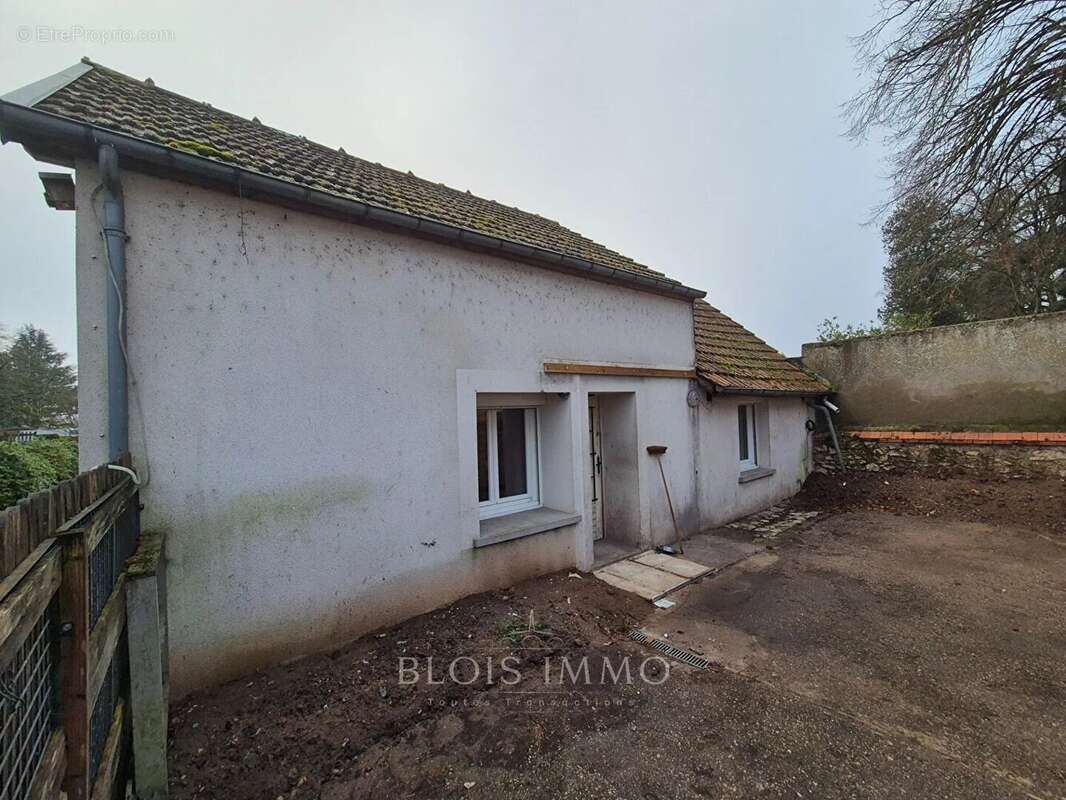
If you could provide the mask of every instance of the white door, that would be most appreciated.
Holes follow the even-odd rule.
[[[600,412],[596,395],[588,394],[588,410],[590,445],[589,471],[591,482],[591,494],[593,540],[599,540],[604,537],[603,488],[602,463],[602,438]]]

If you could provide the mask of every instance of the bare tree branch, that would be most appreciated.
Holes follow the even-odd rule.
[[[1010,218],[1020,205],[1060,195],[1066,167],[1066,0],[883,0],[881,20],[856,40],[860,63],[871,83],[848,106],[851,136],[861,138],[882,130],[893,151],[893,205],[910,196],[935,197],[952,212],[973,214],[989,208]]]

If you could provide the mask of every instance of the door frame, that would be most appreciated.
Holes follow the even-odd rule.
[[[600,541],[606,537],[606,520],[603,469],[603,445],[602,416],[597,395],[589,392],[587,401],[589,438],[589,462],[587,466],[590,470],[589,475],[592,479],[591,496],[590,500],[592,511],[590,524],[592,529],[592,541]]]

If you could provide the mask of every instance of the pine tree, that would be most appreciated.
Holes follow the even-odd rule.
[[[77,410],[76,373],[74,368],[66,363],[66,354],[58,352],[44,330],[28,325],[17,331],[6,350],[0,352],[0,428],[25,428],[70,426],[75,422]]]

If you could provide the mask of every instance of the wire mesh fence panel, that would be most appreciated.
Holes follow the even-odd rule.
[[[114,595],[126,561],[134,553],[139,532],[139,513],[136,494],[115,520],[99,539],[88,559],[89,613],[89,628],[92,632],[101,620],[105,608]],[[90,785],[97,779],[118,701],[127,695],[128,649],[124,630],[115,649],[104,657],[112,659],[89,717],[88,746],[88,773]]]
[[[132,557],[136,551],[140,533],[139,494],[130,502],[116,525],[116,535],[115,550],[117,570],[121,570],[124,566],[126,561]]]
[[[131,557],[136,547],[139,525],[139,514],[135,502],[131,502],[101,538],[91,554],[89,571],[90,593],[90,626],[94,626],[113,592],[126,560]]]
[[[102,758],[114,717],[119,701],[128,696],[128,670],[127,637],[124,633],[104,680],[90,719],[89,728],[89,775],[92,782],[96,782],[101,766]]]
[[[89,729],[89,773],[90,781],[95,781],[110,728],[116,699],[114,688],[115,669],[113,664],[108,670],[90,718]]]
[[[0,800],[23,800],[29,796],[30,787],[49,738],[57,723],[54,631],[55,627],[55,603],[40,618],[9,664],[0,673]]]
[[[90,555],[89,566],[89,623],[90,629],[97,623],[105,605],[113,592],[117,575],[115,547],[115,529],[113,525],[104,535]]]

